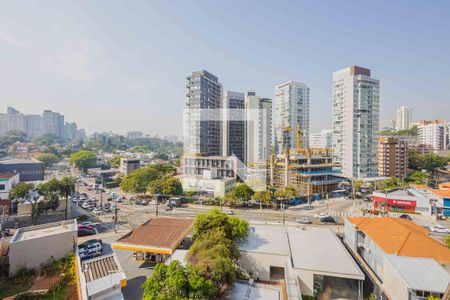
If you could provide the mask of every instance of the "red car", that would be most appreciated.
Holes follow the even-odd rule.
[[[79,225],[78,228],[78,230],[82,229],[93,230],[94,228],[94,226],[92,225]]]

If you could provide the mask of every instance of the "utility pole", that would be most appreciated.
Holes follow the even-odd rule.
[[[158,217],[158,208],[159,202],[159,198],[157,195],[156,200],[156,217]]]

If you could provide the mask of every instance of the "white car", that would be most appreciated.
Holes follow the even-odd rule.
[[[319,219],[322,218],[327,217],[330,215],[327,213],[321,213],[314,215],[314,217]]]
[[[103,212],[102,211],[101,209],[96,207],[96,209],[95,207],[92,211],[95,215],[99,215]]]
[[[441,225],[434,225],[436,226],[431,226],[430,225],[429,230],[432,232],[448,234],[450,233],[450,229],[448,229],[445,227]]]
[[[84,226],[93,226],[92,222],[90,221],[85,221],[80,224],[77,225]]]
[[[86,202],[85,201],[82,205],[82,208],[87,209],[89,206],[90,205]]]
[[[234,214],[233,210],[224,210],[223,212],[227,215],[234,215]]]

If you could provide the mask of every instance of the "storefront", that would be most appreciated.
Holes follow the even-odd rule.
[[[380,210],[388,212],[397,212],[404,213],[402,212],[411,213],[415,213],[417,208],[417,200],[412,200],[413,196],[408,195],[406,191],[398,191],[387,194],[387,200],[385,193],[373,192],[374,210]],[[430,208],[426,208],[427,210]]]

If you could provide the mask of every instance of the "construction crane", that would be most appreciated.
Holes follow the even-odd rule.
[[[296,150],[297,152],[301,152],[303,149],[301,138],[302,137],[302,133],[300,127],[301,126],[297,126],[296,130],[295,128],[296,136]],[[286,139],[286,133],[291,132],[292,132],[295,130],[291,127],[287,126],[285,127],[281,127],[281,131],[282,129],[284,139]],[[283,142],[285,149],[287,145],[288,144],[286,140],[284,140]]]

